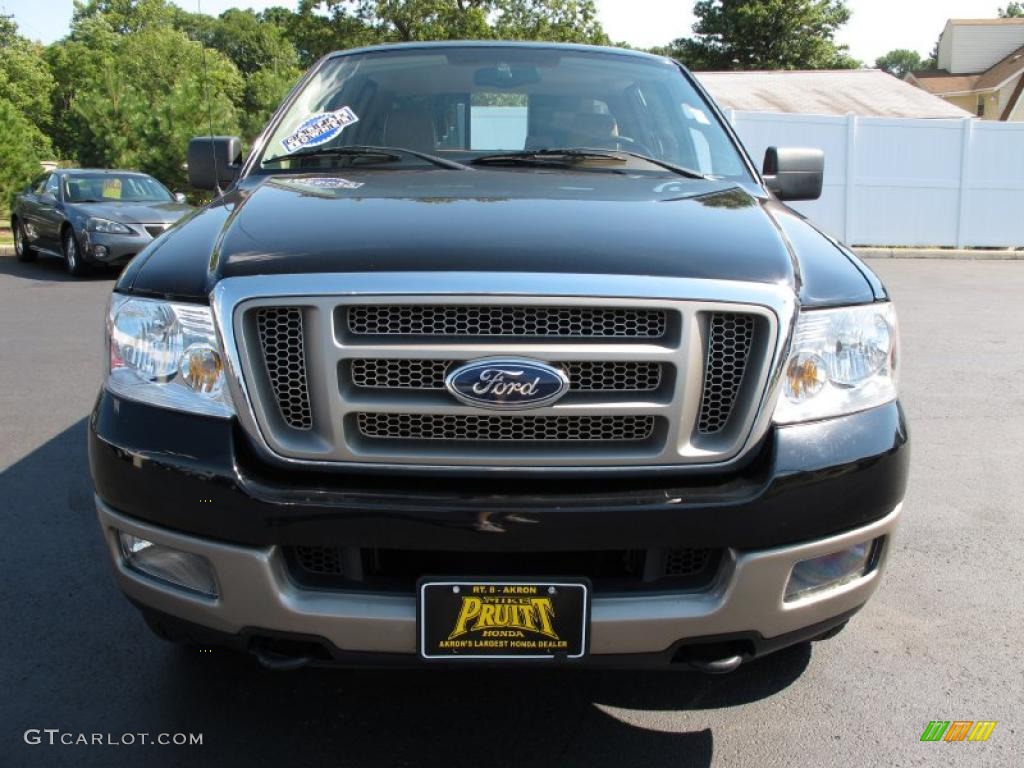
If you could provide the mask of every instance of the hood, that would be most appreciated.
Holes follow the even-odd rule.
[[[252,275],[394,271],[502,271],[639,275],[751,281],[801,287],[800,267],[769,201],[732,182],[683,179],[662,175],[551,171],[377,170],[334,176],[267,176],[247,179],[223,198],[191,218],[144,256],[125,279],[134,290],[179,295],[206,296],[220,278]],[[822,239],[832,254],[859,283],[860,294],[871,295],[863,276],[835,247]]]
[[[68,203],[70,207],[84,216],[103,218],[127,224],[144,223],[173,223],[193,209],[189,206],[175,201],[155,202],[118,202],[110,201],[99,203]]]

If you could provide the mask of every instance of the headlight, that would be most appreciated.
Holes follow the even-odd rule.
[[[898,335],[896,317],[891,302],[849,308],[803,311],[799,317],[790,356],[783,371],[782,389],[774,415],[775,423],[790,423],[834,417],[859,411],[893,401],[897,396],[897,365]]]
[[[107,324],[109,364],[106,386],[113,394],[171,409],[224,417],[232,416],[234,411],[225,382],[225,371],[210,309],[206,306],[156,301],[113,294]]]
[[[134,234],[134,231],[125,225],[111,220],[93,217],[89,219],[86,224],[86,228],[90,231],[101,233],[114,234]]]

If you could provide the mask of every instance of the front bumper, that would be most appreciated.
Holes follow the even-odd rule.
[[[140,231],[129,234],[116,234],[88,231],[83,232],[83,248],[88,260],[97,263],[112,265],[127,262],[149,244],[154,238],[139,225]]]
[[[333,543],[388,548],[518,552],[670,546],[722,547],[726,554],[713,584],[693,592],[594,593],[590,661],[649,658],[655,665],[672,660],[679,645],[701,638],[750,637],[749,656],[810,636],[847,617],[871,596],[883,571],[906,484],[908,440],[900,407],[893,404],[839,419],[774,429],[748,466],[722,477],[552,480],[519,478],[506,484],[490,479],[393,477],[278,471],[260,464],[247,452],[245,439],[230,421],[196,417],[141,405],[102,392],[90,423],[90,459],[100,519],[123,591],[141,607],[211,630],[224,640],[285,633],[318,639],[334,658],[415,662],[415,599],[411,593],[308,589],[292,581],[283,558],[284,546]],[[208,558],[216,570],[221,592],[217,599],[197,597],[126,570],[116,543],[116,529]],[[794,563],[878,538],[884,542],[875,568],[857,580],[790,604],[782,599]],[[488,510],[488,526],[481,526],[480,510]]]
[[[180,534],[124,517],[97,500],[98,513],[123,592],[134,602],[226,635],[283,633],[319,638],[342,653],[416,654],[416,602],[413,595],[304,591],[289,580],[280,547],[247,547],[225,544]],[[756,551],[732,552],[712,589],[693,593],[593,597],[590,651],[592,655],[649,654],[655,656],[687,639],[752,634],[767,639],[794,634],[806,627],[822,625],[832,618],[848,615],[863,605],[877,588],[900,511],[899,506],[877,522],[842,534],[802,544]],[[201,555],[214,565],[221,593],[216,599],[193,595],[125,568],[116,537],[120,530],[175,549]],[[792,602],[782,600],[787,581],[795,563],[881,538],[884,542],[874,568],[857,579]]]

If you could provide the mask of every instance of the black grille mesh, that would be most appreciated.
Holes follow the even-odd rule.
[[[358,413],[357,420],[359,431],[365,438],[377,439],[496,441],[643,441],[653,434],[655,417],[626,415],[612,416],[494,416],[392,413]]]
[[[715,313],[710,317],[707,360],[698,427],[700,434],[713,434],[723,429],[728,421],[736,401],[752,348],[755,326],[755,317],[747,314],[731,313]]]
[[[707,566],[713,553],[711,549],[671,549],[665,554],[664,576],[690,576],[701,573]]]
[[[282,417],[286,424],[295,429],[307,430],[313,428],[304,352],[302,311],[296,307],[269,307],[256,310],[257,329],[271,386]]]
[[[657,338],[665,335],[667,322],[666,311],[628,308],[598,307],[498,306],[460,305],[360,305],[348,307],[347,316],[347,330],[356,335],[484,336],[541,337],[616,337]]]
[[[444,388],[445,373],[455,361],[411,359],[354,359],[352,363],[352,379],[355,386],[367,388],[402,389],[425,389],[440,390]],[[658,389],[661,383],[662,367],[659,363],[626,361],[570,361],[562,363],[569,377],[571,391],[650,391]]]

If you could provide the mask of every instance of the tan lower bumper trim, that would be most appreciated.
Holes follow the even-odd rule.
[[[322,636],[342,650],[390,653],[416,653],[416,607],[413,595],[348,592],[322,592],[300,589],[286,575],[282,554],[277,547],[251,548],[214,542],[158,528],[118,514],[96,498],[98,514],[123,591],[134,600],[158,610],[216,630],[233,633],[248,627]],[[658,653],[682,638],[751,631],[770,638],[821,622],[862,605],[876,589],[887,560],[888,539],[876,568],[857,580],[792,603],[783,602],[785,586],[794,563],[893,533],[901,509],[898,505],[889,515],[867,526],[827,538],[779,548],[730,553],[714,586],[700,593],[595,596],[592,603],[591,654]],[[117,543],[117,529],[209,559],[216,571],[221,593],[217,599],[203,598],[152,580],[125,568]]]

